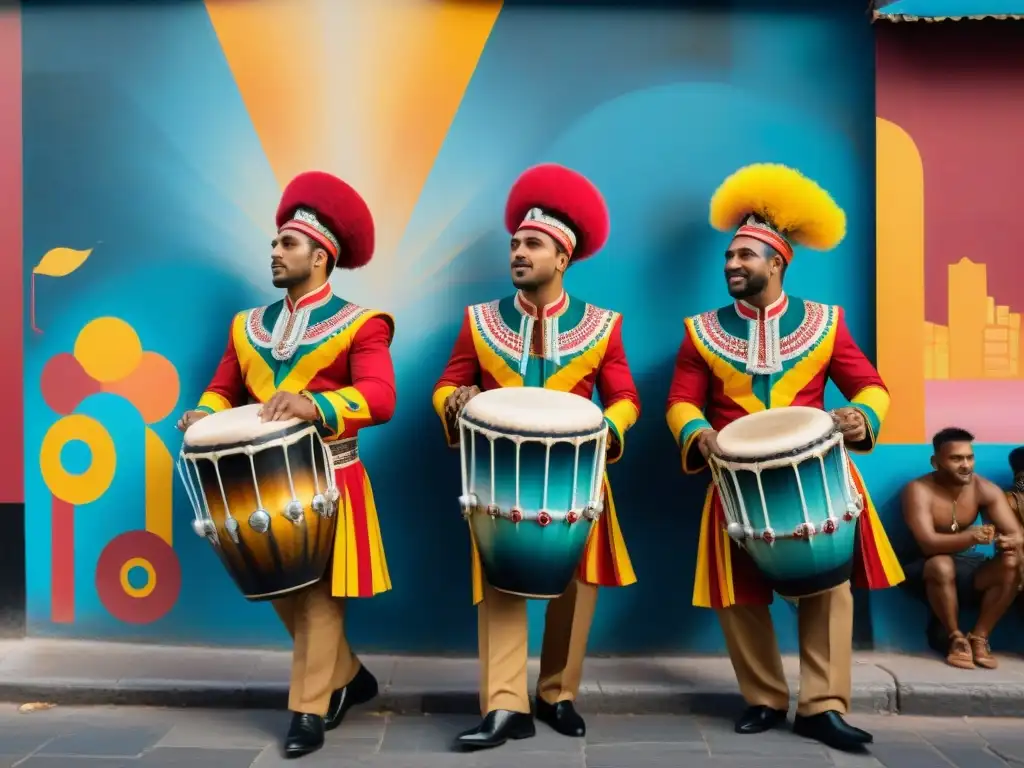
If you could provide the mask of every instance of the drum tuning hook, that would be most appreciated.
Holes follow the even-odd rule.
[[[234,544],[240,544],[239,529],[239,522],[233,517],[228,516],[225,521],[224,525],[229,537]]]
[[[801,539],[809,539],[817,534],[816,526],[810,522],[805,522],[796,526],[793,533],[794,537]]]
[[[196,519],[192,521],[193,531],[200,537],[205,538],[209,538],[216,535],[216,528],[212,520],[202,519]]]
[[[311,504],[313,510],[322,518],[330,518],[334,513],[334,505],[328,500],[324,494],[316,494],[313,498]]]
[[[284,515],[292,522],[297,525],[304,521],[304,514],[305,510],[303,504],[297,500],[292,500],[285,507]]]
[[[479,499],[475,493],[470,493],[459,496],[459,503],[462,515],[464,519],[468,519],[471,515],[474,509],[479,506]]]
[[[269,513],[263,509],[256,509],[250,516],[248,520],[249,526],[257,533],[261,534],[266,533],[270,526],[271,519]]]

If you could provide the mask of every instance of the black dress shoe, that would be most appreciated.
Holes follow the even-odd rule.
[[[353,706],[368,702],[377,696],[379,688],[375,676],[363,666],[360,667],[354,678],[344,687],[335,691],[331,696],[327,713],[324,719],[325,725],[325,730],[329,731],[338,727],[349,709]]]
[[[324,745],[324,719],[317,715],[301,713],[293,713],[291,724],[284,744],[284,754],[286,758],[297,758],[316,751]]]
[[[747,707],[735,724],[735,732],[741,734],[758,734],[777,727],[786,721],[787,711],[772,708],[762,705]]]
[[[585,721],[576,710],[572,701],[561,701],[551,705],[538,696],[536,700],[536,717],[562,735],[573,737],[585,737],[586,730]]]
[[[533,718],[530,714],[501,710],[495,710],[488,713],[479,725],[460,734],[456,739],[455,746],[462,750],[475,750],[492,748],[503,745],[509,739],[517,740],[533,737],[536,732]]]
[[[828,711],[817,715],[809,716],[797,715],[794,721],[793,730],[797,735],[816,740],[836,749],[846,751],[862,751],[865,745],[873,741],[873,736],[869,733],[846,723],[840,714],[835,711]]]

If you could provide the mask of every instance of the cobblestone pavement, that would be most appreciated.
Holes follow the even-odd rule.
[[[849,755],[835,752],[782,730],[759,736],[734,735],[730,721],[703,717],[595,715],[588,718],[587,740],[566,739],[539,723],[537,737],[487,752],[466,755],[449,752],[451,737],[474,722],[473,717],[426,715],[399,716],[354,711],[322,751],[287,764],[309,768],[459,768],[715,768],[861,768],[923,768],[1024,766],[1024,731],[1020,720],[988,718],[932,718],[884,715],[851,716],[851,721],[874,732],[876,741],[868,755]],[[176,766],[199,768],[267,768],[286,764],[280,756],[279,740],[287,722],[287,713],[273,711],[121,708],[62,708],[20,714],[14,705],[0,705],[0,768],[169,768]]]

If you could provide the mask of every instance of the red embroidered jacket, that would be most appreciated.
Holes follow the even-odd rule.
[[[227,348],[209,385],[200,400],[198,408],[211,413],[251,402],[265,402],[277,391],[308,394],[314,402],[322,419],[326,441],[354,437],[360,429],[391,420],[396,404],[396,386],[390,348],[394,330],[394,319],[386,313],[364,308],[334,296],[328,283],[293,304],[288,297],[270,305],[238,313],[231,324]]]

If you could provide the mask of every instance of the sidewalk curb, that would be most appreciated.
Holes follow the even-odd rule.
[[[42,701],[66,706],[107,705],[184,708],[287,709],[286,685],[221,683],[205,681],[143,680],[122,679],[115,684],[84,680],[37,679],[31,682],[0,682],[0,701],[19,702]],[[745,704],[735,689],[680,690],[637,690],[621,689],[607,692],[590,688],[581,691],[577,699],[578,708],[587,713],[625,715],[671,714],[735,715]],[[479,714],[478,693],[467,691],[421,691],[384,689],[369,707],[374,710],[410,714]],[[870,685],[855,688],[851,708],[856,714],[896,713],[897,692],[894,686]],[[1024,701],[1016,708],[1024,715]],[[948,711],[948,697],[942,713]],[[1006,705],[1013,703],[1007,695]]]
[[[0,701],[13,703],[46,702],[62,705],[105,705],[237,709],[286,709],[291,657],[286,651],[257,649],[227,650],[218,648],[36,639],[0,641]],[[895,714],[937,717],[1024,717],[1024,660],[1009,654],[996,670],[956,670],[933,657],[873,652],[856,654],[853,659],[851,712],[859,714]],[[577,699],[581,712],[592,714],[700,714],[734,716],[744,707],[731,666],[726,657],[592,657]],[[379,674],[381,693],[368,709],[401,713],[478,714],[479,664],[475,658],[367,654],[361,659]],[[790,692],[797,693],[800,676],[800,659],[792,654],[782,657]],[[529,659],[531,679],[540,672],[537,658]]]
[[[1024,683],[1000,683],[989,685],[950,685],[927,683],[901,684],[897,689],[899,700],[899,714],[936,717],[1024,717]]]

